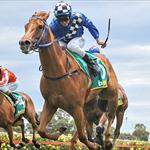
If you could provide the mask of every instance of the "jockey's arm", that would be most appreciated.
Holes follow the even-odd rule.
[[[2,78],[0,82],[0,86],[6,85],[8,83],[9,79],[9,74],[7,70],[1,70]]]
[[[83,26],[85,26],[89,31],[95,40],[99,38],[99,31],[98,30],[91,20],[86,17],[86,16],[82,14],[82,22]]]
[[[99,32],[95,25],[93,24],[91,20],[90,20],[84,15],[82,15],[83,21],[83,25],[87,28],[88,28],[89,31],[95,40],[96,40],[97,44],[102,46],[102,48],[106,47],[106,45],[99,37]]]

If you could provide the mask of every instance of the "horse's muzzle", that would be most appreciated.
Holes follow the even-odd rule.
[[[28,40],[21,40],[19,41],[20,49],[21,49],[23,53],[28,54],[31,49],[32,42]]]

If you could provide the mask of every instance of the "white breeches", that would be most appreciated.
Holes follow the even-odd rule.
[[[17,89],[18,85],[18,81],[16,79],[16,82],[12,82],[7,84],[7,85],[0,86],[0,91],[4,92],[5,93],[9,91],[13,91]]]
[[[72,41],[71,39],[67,45],[65,42],[61,41],[59,41],[60,46],[68,49],[76,53],[82,57],[86,56],[85,55],[85,51],[81,48],[83,48],[85,44],[85,39],[82,37],[75,37],[77,38],[73,38]]]

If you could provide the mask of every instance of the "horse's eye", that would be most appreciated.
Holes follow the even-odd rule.
[[[40,29],[43,29],[43,27],[44,26],[40,25],[39,24],[38,29],[42,30]]]

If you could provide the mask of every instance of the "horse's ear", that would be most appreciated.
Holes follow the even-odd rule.
[[[46,21],[48,19],[50,12],[50,11],[44,15],[44,20]]]
[[[37,15],[37,12],[33,12],[35,13],[31,16],[33,17]]]
[[[47,20],[50,14],[50,11],[47,13],[47,18],[46,16]]]
[[[51,12],[49,10],[48,15],[49,16]]]

